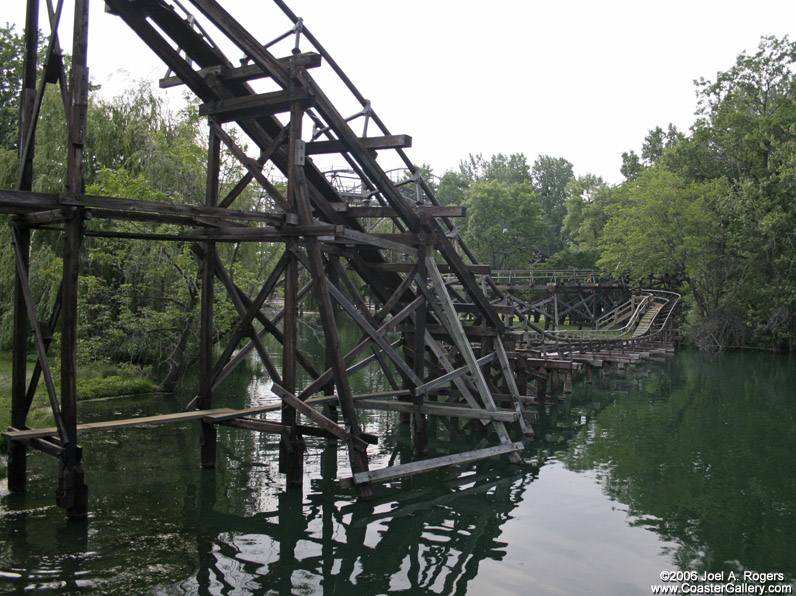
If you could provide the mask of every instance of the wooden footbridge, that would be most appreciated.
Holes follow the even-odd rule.
[[[37,63],[38,0],[28,0],[21,114],[19,177],[15,190],[0,191],[0,212],[10,214],[16,261],[12,427],[9,431],[9,489],[23,492],[26,484],[26,449],[37,449],[60,459],[57,500],[71,519],[86,518],[88,501],[78,434],[126,426],[196,420],[201,432],[201,466],[213,468],[216,458],[217,424],[280,436],[280,467],[289,486],[303,483],[304,436],[323,437],[346,444],[351,474],[342,480],[364,498],[372,493],[372,483],[501,454],[520,464],[523,436],[532,436],[534,411],[558,396],[561,374],[567,391],[574,371],[627,364],[654,352],[672,350],[674,296],[653,292],[632,293],[626,283],[573,275],[566,279],[527,272],[529,285],[480,265],[456,235],[452,219],[466,215],[463,208],[442,206],[404,150],[412,143],[409,135],[393,134],[309,29],[281,0],[274,0],[286,18],[272,43],[257,40],[215,0],[106,0],[107,10],[127,24],[170,69],[160,86],[183,85],[201,100],[200,114],[208,119],[208,141],[206,196],[190,205],[85,195],[82,170],[88,99],[88,0],[75,0],[71,69],[63,67],[57,33],[63,1],[44,0],[51,33],[43,63]],[[139,222],[142,231],[163,221],[175,225],[175,233],[115,234],[131,242],[153,239],[192,243],[202,278],[198,393],[182,412],[151,418],[79,424],[76,374],[79,256],[83,237],[104,234],[94,222],[107,219]],[[467,452],[371,470],[367,449],[379,439],[363,431],[357,414],[361,407],[400,412],[411,425],[415,453],[426,452],[429,415],[472,420],[492,429],[493,445]],[[48,85],[60,85],[69,126],[68,173],[62,194],[31,193],[36,126],[43,93]],[[54,313],[37,313],[29,279],[32,230],[57,230],[63,237],[63,283]],[[269,374],[281,405],[237,410],[217,407],[228,374],[251,352],[256,352]],[[283,244],[283,254],[252,297],[236,286],[216,246],[226,242],[266,242]],[[297,348],[299,305],[311,291],[315,296],[325,337],[326,362],[313,362]],[[322,67],[334,74],[361,108],[353,117],[340,113],[310,72]],[[361,193],[341,193],[313,159],[335,153],[356,173]],[[219,351],[214,347],[214,296],[222,291],[238,312],[237,328]],[[26,418],[38,383],[44,382],[57,427],[31,430]],[[381,370],[391,391],[354,396],[348,376],[367,365]],[[226,196],[219,192],[221,147],[240,161],[247,173]],[[236,200],[249,183],[261,186],[271,199],[267,210],[236,210]],[[342,311],[361,329],[361,340],[351,349],[343,349],[334,318]],[[405,180],[394,182],[377,161],[378,154],[392,151],[405,166]],[[61,329],[60,389],[51,373],[49,348],[57,324]],[[278,340],[284,363],[280,371],[262,339],[269,334]],[[259,150],[248,156],[230,131],[234,126]],[[26,363],[30,334],[38,357],[30,382]],[[288,181],[285,193],[265,174],[268,163]],[[262,307],[278,293],[283,309],[274,316]],[[375,218],[391,222],[391,233],[381,233],[371,225]],[[313,379],[305,386],[298,385],[298,366]],[[566,330],[560,325],[567,317],[582,329]],[[311,283],[299,288],[300,270]],[[541,298],[524,292],[543,289]],[[656,316],[643,319],[655,304]]]

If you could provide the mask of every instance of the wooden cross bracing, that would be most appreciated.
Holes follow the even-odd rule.
[[[165,62],[170,73],[161,86],[185,85],[203,102],[199,110],[209,123],[206,194],[203,203],[194,205],[87,196],[83,190],[82,163],[88,100],[88,1],[76,3],[72,67],[67,81],[56,34],[63,4],[46,2],[52,30],[41,76],[37,82],[35,52],[28,48],[23,89],[20,173],[16,190],[0,191],[0,212],[11,213],[17,268],[13,416],[11,469],[11,490],[24,490],[24,447],[30,445],[62,458],[60,501],[72,518],[84,518],[88,508],[77,435],[88,427],[77,422],[76,370],[78,257],[82,237],[102,237],[190,242],[201,270],[201,308],[198,393],[185,412],[128,423],[145,425],[193,418],[200,421],[203,467],[215,466],[215,425],[223,422],[282,435],[281,464],[289,485],[302,483],[303,434],[325,436],[347,443],[353,481],[360,496],[370,495],[372,481],[403,474],[399,469],[370,476],[367,447],[378,439],[361,429],[357,411],[361,406],[410,413],[418,454],[424,452],[427,415],[478,419],[494,428],[500,448],[479,450],[443,461],[425,460],[423,470],[503,453],[518,463],[521,444],[511,442],[505,423],[518,420],[527,434],[523,405],[501,337],[506,328],[471,272],[484,266],[466,264],[446,235],[453,229],[450,217],[464,216],[464,209],[439,206],[431,189],[404,152],[412,138],[391,133],[321,45],[280,0],[276,2],[294,23],[295,48],[288,58],[276,58],[214,0],[190,0],[194,8],[245,56],[246,65],[236,67],[182,9],[166,0],[109,0],[105,3]],[[47,83],[61,85],[69,130],[68,172],[64,194],[31,193],[32,159],[38,110]],[[214,393],[233,369],[253,350],[259,355],[282,402],[280,422],[244,420],[252,410],[232,412],[214,409]],[[31,229],[61,229],[65,235],[63,288],[49,324],[38,319],[30,293],[27,264]],[[253,298],[235,284],[215,246],[220,242],[264,242],[284,244],[283,253]],[[328,63],[362,105],[363,135],[355,133],[308,71]],[[298,307],[311,291],[315,296],[325,337],[327,361],[321,368],[298,349]],[[339,154],[359,179],[368,202],[350,205],[313,162],[313,155]],[[213,304],[217,281],[238,314],[238,323],[220,354],[213,351]],[[39,376],[43,375],[56,420],[56,428],[33,431],[24,422]],[[379,366],[392,390],[378,395],[354,396],[348,376],[368,365]],[[416,192],[410,201],[375,160],[378,151],[395,151],[405,165]],[[219,166],[222,146],[244,167],[245,174],[224,197],[220,195]],[[178,226],[176,232],[123,232],[100,229],[89,222],[109,219]],[[49,370],[49,333],[60,317],[62,340],[60,401]],[[234,210],[237,199],[250,183],[258,183],[272,203],[266,211]],[[362,339],[345,353],[334,321],[340,308],[362,329]],[[24,387],[27,330],[33,330],[38,359],[33,383]],[[258,157],[249,157],[226,127],[235,126],[258,146]],[[270,333],[282,346],[281,372],[262,339]],[[499,409],[491,394],[503,384],[513,403],[511,410]],[[283,308],[275,315],[264,314],[263,307],[277,292],[283,293]],[[394,233],[377,233],[367,225],[373,216],[392,222]],[[268,77],[280,90],[258,94],[249,82]],[[37,30],[37,0],[29,0],[27,34]],[[269,163],[288,181],[282,188],[264,172]],[[488,336],[487,354],[476,357],[472,342]],[[298,386],[297,365],[313,380],[305,387]],[[456,278],[461,294],[443,281],[440,271]],[[312,138],[305,141],[305,122],[313,123]],[[127,421],[108,421],[105,429],[128,425]],[[364,282],[365,292],[350,280],[353,274]],[[314,47],[303,53],[298,45],[307,40]],[[368,123],[373,123],[380,135],[368,136]],[[397,331],[403,338],[397,342],[386,337]],[[369,348],[373,355],[355,363]],[[299,289],[300,274],[310,281]],[[475,263],[465,245],[458,246]]]

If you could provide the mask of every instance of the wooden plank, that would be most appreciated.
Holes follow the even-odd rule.
[[[241,82],[270,77],[271,76],[256,65],[248,65],[235,68],[231,68],[224,65],[216,65],[197,70],[196,74],[203,77],[212,74],[225,82]],[[321,66],[322,58],[319,54],[310,52],[288,57],[279,58],[278,62],[286,69],[290,68],[291,60],[295,59],[295,64],[307,68],[316,68]],[[168,88],[184,84],[179,76],[173,75],[159,80],[159,88]]]
[[[412,256],[418,256],[418,250],[407,245],[381,238],[377,236],[338,226],[335,236],[335,240],[340,241],[351,241],[360,244],[364,244],[376,247],[381,249],[394,251]]]
[[[404,134],[402,135],[393,135],[373,137],[361,137],[357,140],[368,150],[407,148],[412,146],[412,137]],[[308,155],[319,154],[343,153],[348,151],[348,147],[340,140],[329,140],[325,141],[315,141],[306,143],[306,152]]]
[[[420,386],[415,390],[419,393],[427,393],[436,388],[446,383],[451,382],[469,372],[469,367],[466,365],[455,370],[449,372],[439,377]],[[483,366],[491,362],[496,358],[496,354],[493,353],[481,358],[477,361],[479,366]]]
[[[481,408],[477,409],[467,406],[444,405],[426,401],[419,405],[410,402],[361,399],[355,401],[356,408],[409,413],[413,412],[417,409],[423,414],[446,417],[485,420],[510,423],[516,421],[518,416],[516,411],[507,409],[486,410]]]
[[[463,453],[427,459],[409,463],[354,474],[352,478],[340,478],[340,484],[342,488],[349,488],[356,484],[368,482],[383,482],[445,467],[470,463],[505,453],[515,453],[524,449],[523,443],[514,443],[510,442],[496,446]]]
[[[236,120],[280,113],[289,111],[293,102],[309,100],[310,96],[303,88],[292,92],[288,91],[278,91],[246,96],[223,99],[199,105],[199,116],[211,116],[218,122],[228,122]]]
[[[111,430],[121,428],[143,426],[200,420],[206,416],[224,413],[235,413],[235,409],[222,408],[210,410],[194,410],[194,411],[144,417],[89,423],[77,424],[77,434],[103,430]],[[54,427],[38,429],[7,431],[1,434],[10,440],[16,440],[57,436],[58,430]],[[246,413],[250,412],[240,411]]]
[[[291,430],[292,426],[276,422],[257,419],[240,418],[221,422],[223,425],[236,428],[255,431],[283,435]],[[303,436],[311,436],[323,438],[336,438],[333,434],[321,428],[304,425],[295,425],[296,432]]]
[[[499,364],[513,401],[520,425],[524,435],[529,436],[534,434],[531,426],[527,425],[523,415],[523,408],[517,383],[501,338],[498,337],[495,343]]]
[[[81,196],[61,195],[48,195],[55,200],[55,205],[48,207],[52,209],[62,206],[69,206],[126,211],[160,213],[167,214],[179,214],[204,217],[216,217],[249,221],[261,221],[282,225],[285,221],[285,213],[271,212],[260,212],[236,210],[219,207],[189,205],[177,203],[170,203],[113,197],[85,195]],[[19,191],[0,191],[0,198],[15,202],[18,199],[24,201],[28,198],[35,198],[38,205],[51,205],[42,196],[30,197],[31,193],[23,193]]]
[[[45,224],[61,223],[73,217],[75,209],[73,208],[62,207],[57,209],[43,211],[15,216],[14,222],[24,226],[35,226]]]

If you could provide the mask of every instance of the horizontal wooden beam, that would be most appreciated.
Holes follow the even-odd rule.
[[[408,148],[412,146],[412,137],[408,135],[403,134],[401,135],[392,135],[373,137],[361,137],[357,140],[368,150],[392,149],[397,149]],[[307,155],[341,153],[349,150],[341,140],[328,140],[326,141],[314,141],[306,143],[306,151]]]
[[[76,209],[74,208],[62,207],[56,209],[31,213],[14,216],[13,222],[20,225],[29,226],[33,226],[65,222],[73,217]]]
[[[223,65],[212,66],[195,71],[200,76],[205,77],[212,74],[225,82],[241,82],[270,77],[269,73],[265,73],[256,63],[236,68]],[[307,68],[316,68],[322,65],[322,57],[316,53],[305,53],[278,59],[285,69],[290,69],[291,59],[295,59],[295,65]],[[183,84],[182,80],[177,76],[171,76],[160,79],[159,88],[169,88]]]
[[[347,213],[356,217],[398,217],[397,211],[389,207],[361,205],[349,205],[346,203],[331,204],[335,211]],[[418,206],[411,209],[420,216],[437,217],[465,217],[466,213],[466,207],[460,206]]]
[[[514,422],[517,418],[517,412],[513,410],[494,410],[476,409],[469,406],[455,406],[448,404],[444,405],[426,401],[422,405],[417,406],[411,402],[372,400],[358,400],[354,402],[357,408],[412,413],[418,407],[421,414],[446,417],[505,422]]]
[[[77,432],[82,433],[91,431],[106,430],[129,427],[153,425],[198,420],[213,414],[228,413],[235,413],[233,409],[224,408],[211,410],[198,410],[153,416],[88,423],[77,424]],[[1,434],[9,440],[20,440],[55,436],[59,433],[55,427],[48,428],[21,430],[9,430]]]
[[[308,226],[262,227],[223,227],[193,230],[184,233],[166,234],[139,232],[121,232],[88,230],[85,235],[91,237],[101,237],[131,239],[141,239],[182,242],[187,241],[244,242],[284,242],[292,238],[311,236],[324,237],[328,240],[335,239],[340,226],[326,225],[310,225]]]
[[[382,238],[376,235],[369,234],[346,228],[341,228],[336,233],[335,240],[344,242],[349,241],[358,244],[363,244],[373,246],[380,249],[389,250],[412,256],[418,256],[418,250],[410,246]]]
[[[364,262],[365,266],[369,269],[377,271],[400,272],[407,273],[412,271],[415,267],[415,263],[380,263]],[[478,264],[470,264],[465,266],[472,274],[488,274],[490,269],[490,265]],[[451,273],[450,266],[444,264],[439,264],[439,270],[443,273]]]
[[[210,207],[122,198],[87,195],[70,195],[7,190],[0,190],[0,213],[21,214],[55,210],[65,207],[81,207],[91,209],[107,209],[116,212],[119,220],[124,218],[123,212],[150,213],[203,217],[213,217],[249,221],[261,221],[274,224],[283,224],[286,220],[285,213],[246,211],[215,207]]]
[[[383,482],[454,465],[461,465],[507,453],[515,453],[524,449],[524,445],[519,442],[514,443],[508,442],[497,446],[456,454],[422,460],[354,474],[352,478],[341,478],[339,481],[342,488],[349,488],[357,484],[372,482]]]
[[[199,116],[211,116],[219,123],[279,113],[289,111],[292,104],[298,101],[306,101],[311,97],[303,88],[292,92],[288,91],[279,91],[247,96],[224,99],[200,105]]]
[[[479,326],[468,325],[464,325],[463,328],[466,336],[472,338],[493,337],[497,337],[498,333],[496,329]],[[442,337],[450,337],[450,334],[445,326],[436,324],[427,324],[427,330],[435,336]],[[411,328],[405,327],[400,327],[400,331],[411,332]]]

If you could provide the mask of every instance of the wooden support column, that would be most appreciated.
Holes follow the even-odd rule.
[[[559,310],[557,284],[552,284],[553,298],[553,313],[554,323],[553,330],[558,332],[559,328]]]
[[[563,391],[566,395],[572,393],[573,387],[573,374],[571,370],[567,370],[565,373]]]
[[[560,376],[558,368],[553,368],[549,370],[550,382],[550,394],[551,398],[556,399],[559,394]]]
[[[32,187],[32,170],[33,152],[32,147],[27,156],[24,151],[25,141],[32,125],[36,87],[38,25],[38,0],[28,0],[25,31],[25,51],[23,61],[23,70],[19,122],[19,161],[18,190],[30,191]],[[16,428],[25,428],[28,410],[26,395],[28,320],[24,297],[22,272],[17,266],[15,278],[12,377],[11,425]],[[11,492],[24,492],[26,488],[26,447],[22,442],[10,441],[8,448],[8,487]],[[16,238],[17,242],[16,250],[20,251],[25,270],[28,270],[30,249],[30,229],[20,227],[17,232]]]
[[[81,464],[82,454],[77,441],[77,397],[76,374],[79,254],[82,234],[82,209],[78,209],[64,225],[63,270],[63,282],[61,298],[61,414],[66,437],[62,459],[58,489],[56,495],[58,505],[66,509],[69,520],[86,520],[88,512],[88,493]],[[71,111],[69,117],[67,169],[67,193],[75,197],[84,194],[83,157],[87,123],[88,87],[87,46],[89,9],[87,0],[76,0],[74,21],[72,63],[70,77]]]
[[[290,392],[296,394],[298,315],[298,261],[296,257],[289,249],[295,248],[295,240],[287,245],[289,256],[285,272],[284,293],[284,320],[282,386]],[[297,413],[295,408],[286,405],[281,411],[281,422],[290,429],[283,434],[280,444],[280,458],[279,462],[280,472],[286,474],[286,486],[301,486],[303,482],[303,463],[304,443],[297,431]]]
[[[423,302],[418,308],[415,314],[415,323],[413,353],[413,372],[421,381],[425,379],[425,339],[427,308],[427,303]],[[414,408],[412,416],[412,431],[413,447],[415,454],[425,454],[428,448],[428,419],[421,413],[424,397],[422,393],[413,395]],[[418,260],[416,280],[418,284],[426,284],[426,272],[425,259],[431,255],[428,246],[422,246]]]
[[[539,371],[541,376],[537,381],[537,400],[542,404],[545,402],[547,389],[548,370],[544,366],[540,366]]]
[[[201,266],[201,276],[202,280],[201,291],[199,364],[199,392],[198,409],[212,409],[213,362],[212,358],[213,336],[213,313],[216,249],[214,241],[205,241],[203,245],[203,252]],[[206,189],[206,206],[215,207],[218,202],[220,158],[220,138],[212,126],[209,136]],[[200,463],[201,467],[211,469],[215,467],[217,438],[216,425],[200,421],[200,436],[201,448]]]
[[[587,364],[585,374],[585,380],[587,384],[592,384],[593,380],[593,374],[594,368],[591,364]]]
[[[345,424],[348,429],[348,450],[352,473],[355,474],[368,471],[367,455],[361,439],[362,431],[359,425],[348,378],[339,335],[335,322],[333,306],[319,242],[316,237],[308,236],[304,239],[308,260],[309,269],[313,278],[326,344],[326,353],[330,359],[339,402]],[[295,191],[295,205],[302,225],[312,225],[312,210],[304,170],[304,145],[301,138],[304,109],[301,102],[295,102],[291,109],[289,156],[291,166],[289,170],[289,179],[293,179]],[[356,485],[357,496],[365,498],[373,495],[371,483],[366,481]]]

